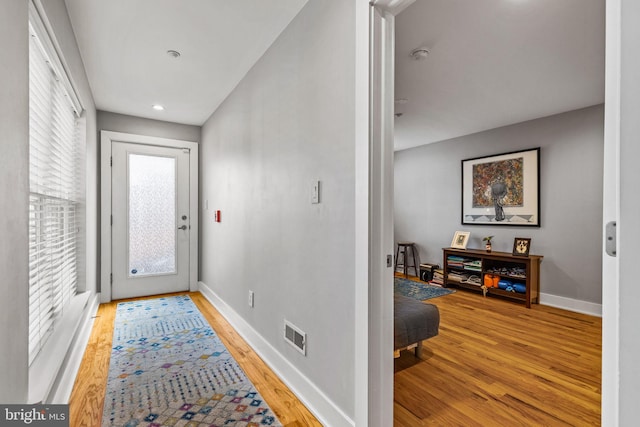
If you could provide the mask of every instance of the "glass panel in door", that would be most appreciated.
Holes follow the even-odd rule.
[[[119,142],[113,141],[112,146],[112,182],[111,189],[112,211],[111,223],[112,245],[111,251],[112,261],[111,295],[113,299],[118,299],[189,290],[190,241],[189,182],[189,151],[178,148]]]
[[[128,265],[129,278],[154,275],[176,274],[176,235],[177,231],[176,218],[176,159],[172,157],[166,157],[129,153],[128,164]]]

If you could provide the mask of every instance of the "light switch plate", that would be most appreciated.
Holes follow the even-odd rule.
[[[317,180],[312,183],[312,187],[311,202],[312,204],[316,204],[320,203],[320,182],[321,181]]]

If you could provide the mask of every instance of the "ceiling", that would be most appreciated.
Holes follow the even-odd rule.
[[[396,17],[396,38],[395,111],[403,115],[395,118],[395,149],[400,150],[589,106],[604,102],[605,7],[605,0],[418,0]],[[410,57],[411,51],[419,47],[427,47],[430,53],[425,60],[419,61]]]
[[[604,43],[605,0],[418,0],[396,18],[396,99],[407,100],[394,106],[401,115],[395,119],[395,149],[399,150],[589,106],[604,102]],[[101,110],[186,124],[202,125],[234,88],[308,0],[65,0],[97,107]],[[424,46],[430,51],[425,60],[417,61],[410,57],[411,50]],[[167,54],[167,50],[178,50],[182,55],[176,60]],[[165,111],[156,111],[151,108],[156,103],[164,105]]]
[[[201,126],[241,80],[308,0],[186,0],[65,0],[93,94],[97,109],[148,118]],[[167,54],[168,49],[179,51],[181,55],[177,60]],[[153,103],[165,106],[164,112],[152,110]]]

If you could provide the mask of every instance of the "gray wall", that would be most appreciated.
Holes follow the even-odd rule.
[[[150,136],[165,138],[199,142],[201,137],[201,127],[162,121],[137,117],[99,110],[97,113],[98,129],[103,130]]]
[[[353,3],[340,0],[310,0],[279,38],[204,125],[201,151],[202,175],[202,205],[208,199],[210,212],[203,212],[201,280],[211,288],[267,341],[350,417],[354,418],[354,310],[355,272],[354,265],[355,231],[355,161],[354,86],[355,12]],[[308,333],[308,352],[305,358],[282,339],[284,318]],[[311,184],[314,179],[321,181],[321,204],[310,203]],[[255,308],[249,308],[247,301],[248,290],[255,290]],[[222,223],[214,223],[211,212],[216,209],[222,210]]]
[[[0,352],[0,403],[23,403],[27,401],[28,371],[28,203],[29,186],[28,165],[29,130],[28,43],[28,1],[0,0],[0,46],[8,59],[0,62],[0,130],[3,140],[0,144],[0,202],[3,213],[0,217],[0,301],[0,342],[4,343]],[[87,145],[87,166],[97,165],[97,153],[94,103],[68,18],[64,0],[47,0],[43,5],[86,111]],[[96,168],[88,169],[87,184],[88,189],[86,234],[87,252],[85,287],[92,293],[96,288],[95,247],[97,225],[95,205],[91,205],[97,193]]]
[[[2,235],[0,242],[0,340],[3,344],[0,353],[0,402],[7,403],[25,402],[27,398],[28,322],[28,211],[29,207],[28,190],[29,130],[28,83],[28,1],[0,0],[0,50],[5,53],[5,60],[0,61],[0,134],[2,138],[0,145],[0,201],[2,208],[0,219],[0,231]]]
[[[532,237],[531,253],[545,256],[541,268],[541,293],[555,295],[600,304],[602,300],[601,262],[602,205],[603,105],[591,107],[397,152],[395,156],[395,241],[415,241],[419,248],[421,261],[442,264],[442,248],[450,246],[455,230],[471,231],[468,248],[484,248],[482,237],[494,234],[493,250],[511,252],[514,237]],[[461,187],[460,160],[535,147],[540,147],[540,182],[541,228],[460,225]]]

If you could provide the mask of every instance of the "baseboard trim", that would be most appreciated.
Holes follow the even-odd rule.
[[[229,323],[275,373],[318,419],[323,425],[351,427],[355,426],[354,421],[349,417],[310,380],[293,365],[268,342],[210,288],[203,282],[199,282],[199,290],[202,294],[222,315]]]
[[[540,304],[550,306],[593,316],[602,317],[602,305],[590,302],[559,296],[542,293],[540,295]]]
[[[47,398],[47,403],[58,404],[68,404],[77,375],[90,337],[98,307],[100,303],[100,295],[98,292],[89,300],[83,316],[80,323],[81,327],[77,330],[66,358],[61,369],[58,381],[54,388]]]

